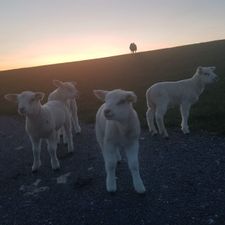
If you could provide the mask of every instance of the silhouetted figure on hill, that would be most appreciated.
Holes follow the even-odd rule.
[[[135,53],[137,51],[137,47],[135,43],[131,43],[130,45],[130,49],[132,53]]]

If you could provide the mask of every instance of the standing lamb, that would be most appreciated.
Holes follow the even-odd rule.
[[[115,176],[117,162],[121,159],[120,152],[119,152],[121,148],[125,150],[127,157],[130,170],[132,175],[134,188],[138,193],[144,193],[145,189],[144,185],[139,173],[139,168],[138,157],[139,147],[140,125],[138,117],[136,112],[133,108],[132,103],[136,102],[137,98],[133,92],[118,89],[113,91],[93,90],[96,97],[105,102],[99,109],[96,115],[96,125],[95,127],[97,140],[101,148],[103,155],[105,163],[106,175],[107,175],[106,182],[106,187],[108,192],[114,192],[117,190],[116,179],[116,174]]]
[[[184,134],[189,134],[189,129],[188,122],[189,112],[192,105],[193,104],[198,101],[200,95],[204,90],[206,85],[213,82],[217,80],[218,76],[214,73],[215,67],[203,67],[199,66],[197,69],[195,74],[191,78],[183,80],[172,82],[160,82],[153,85],[148,89],[146,93],[146,97],[148,109],[146,114],[147,122],[149,127],[149,131],[153,134],[158,134],[154,124],[154,117],[156,120],[157,126],[160,134],[164,136],[164,137],[168,137],[168,134],[164,124],[164,116],[167,111],[168,106],[179,105],[182,118],[181,128]]]
[[[131,43],[129,47],[131,52],[134,53],[136,53],[137,49],[137,45],[135,43]]]
[[[58,100],[63,102],[68,108],[71,114],[71,123],[73,128],[78,135],[81,131],[81,129],[79,123],[77,112],[77,107],[76,98],[78,94],[78,92],[76,88],[76,82],[64,82],[57,80],[53,80],[53,84],[57,87],[57,89],[50,93],[48,97],[48,101],[53,100]],[[69,97],[69,93],[72,93],[71,97],[70,95]],[[74,96],[75,93],[75,98]]]
[[[72,153],[74,149],[73,145],[73,141],[71,133],[70,114],[67,109],[62,102],[58,101],[50,101],[43,105],[42,106],[40,101],[44,98],[44,93],[38,92],[25,91],[19,94],[8,94],[4,96],[7,100],[18,103],[18,114],[26,116],[26,121],[25,128],[28,135],[32,143],[32,147],[34,160],[32,168],[33,172],[38,170],[41,165],[40,153],[41,149],[41,140],[46,138],[48,145],[48,150],[50,155],[52,168],[54,170],[59,169],[60,165],[58,160],[56,151],[57,147],[57,132],[63,125],[68,139],[68,151]]]

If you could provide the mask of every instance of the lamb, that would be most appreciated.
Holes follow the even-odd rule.
[[[130,49],[132,53],[136,53],[137,49],[137,45],[135,43],[131,43],[129,49],[130,47]]]
[[[56,151],[57,147],[57,133],[58,129],[64,126],[66,134],[68,138],[68,151],[73,152],[74,150],[72,137],[71,132],[70,115],[68,110],[61,101],[50,101],[43,105],[41,105],[41,101],[44,97],[44,93],[38,92],[25,91],[19,94],[8,94],[4,96],[7,100],[18,103],[18,113],[26,117],[25,129],[31,141],[32,145],[33,155],[34,159],[32,169],[33,172],[37,171],[41,165],[40,153],[41,149],[41,143],[42,139],[46,139],[48,144],[48,150],[50,155],[52,168],[54,170],[60,169],[60,165],[58,160]]]
[[[164,116],[169,106],[179,105],[182,119],[181,128],[184,134],[190,133],[188,123],[189,112],[192,105],[193,104],[198,101],[199,97],[204,90],[206,85],[212,83],[218,79],[218,76],[214,73],[215,67],[205,67],[199,66],[194,74],[191,78],[173,82],[160,82],[153,85],[147,90],[146,95],[147,105],[148,109],[146,115],[149,131],[154,135],[158,133],[154,124],[154,119],[156,119],[156,123],[160,134],[167,138],[168,134],[164,124]]]
[[[53,84],[57,87],[57,89],[50,93],[48,97],[48,101],[53,100],[58,100],[63,102],[68,108],[71,114],[71,122],[72,126],[77,134],[78,134],[82,131],[81,130],[79,123],[77,112],[77,107],[76,98],[78,94],[78,92],[76,88],[76,82],[64,82],[57,80],[53,80]],[[72,97],[67,94],[72,93]],[[75,97],[73,97],[74,95],[75,93]]]
[[[116,179],[116,174],[115,176],[117,162],[121,160],[120,149],[124,149],[126,153],[128,161],[129,168],[131,172],[133,180],[133,185],[136,192],[141,193],[145,193],[145,188],[142,180],[139,173],[139,168],[138,157],[139,147],[140,125],[137,113],[133,108],[132,103],[136,102],[137,98],[134,92],[117,89],[112,91],[96,90],[93,91],[96,97],[101,100],[105,102],[98,110],[96,116],[96,123],[95,127],[96,133],[96,137],[102,151],[105,164],[106,174],[106,188],[108,192],[114,192],[117,190]]]

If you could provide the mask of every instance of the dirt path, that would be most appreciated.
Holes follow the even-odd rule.
[[[128,170],[125,157],[117,169],[118,183],[118,192],[113,197],[105,191],[105,175],[103,161],[95,139],[94,126],[82,124],[82,135],[74,137],[75,153],[72,157],[68,157],[64,149],[58,152],[62,169],[58,173],[51,170],[49,157],[45,145],[41,155],[43,165],[37,174],[31,174],[32,155],[30,142],[24,130],[24,120],[18,117],[1,117],[0,118],[0,225],[45,225],[49,224],[58,225],[82,224],[89,225],[99,224],[122,225],[160,224],[164,225],[217,224],[225,224],[225,137],[220,137],[201,131],[185,137],[179,130],[169,129],[170,140],[165,140],[160,137],[150,137],[147,130],[143,130],[140,140],[140,160],[141,174],[148,193],[144,196],[140,196],[135,193],[132,186],[130,174]]]

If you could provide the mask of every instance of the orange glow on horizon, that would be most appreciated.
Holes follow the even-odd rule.
[[[21,58],[17,56],[12,60],[13,62],[12,64],[7,62],[7,61],[2,60],[0,66],[0,71],[15,69],[22,68],[40,66],[45,65],[62,63],[79,61],[91,59],[95,59],[99,58],[108,57],[121,54],[127,54],[121,52],[117,49],[113,48],[108,48],[106,49],[99,49],[101,50],[92,49],[92,50],[76,54],[76,53],[71,54],[73,53],[52,54],[48,54],[31,57],[30,58],[24,57]]]
[[[73,38],[65,38],[50,40],[46,40],[43,42],[36,43],[32,43],[24,49],[17,50],[13,55],[6,55],[5,58],[0,58],[0,71],[23,68],[55,64],[87,60],[107,57],[126,54],[130,53],[129,47],[129,43],[127,41],[128,38],[117,40],[113,40],[114,37],[110,36],[100,37],[96,36],[92,38],[94,45],[84,45],[87,43],[87,39],[82,39],[82,41],[77,44]],[[177,45],[173,43],[167,43],[153,42],[155,43],[150,43],[146,46],[139,46],[139,43],[137,43],[137,52],[148,51],[172,47],[183,44],[185,43],[177,43]],[[110,45],[104,42],[104,40],[114,41],[114,45]]]
[[[32,56],[32,54],[31,53],[24,56],[20,55],[19,53],[15,55],[13,59],[11,61],[14,63],[9,63],[10,61],[9,59],[4,61],[5,60],[1,60],[0,69],[0,71],[15,69],[31,67],[47,65],[62,63],[80,61],[92,59],[102,58],[107,57],[119,55],[127,54],[131,53],[130,52],[127,46],[127,49],[123,51],[118,48],[112,47],[108,47],[96,48],[98,47],[87,50],[86,48],[83,52],[74,53],[68,52],[70,53],[60,53],[62,54],[57,53],[41,55],[42,54]],[[161,44],[157,46],[156,45],[154,49],[153,46],[148,46],[151,48],[143,51],[153,50],[163,48],[166,46]],[[138,48],[139,52],[142,50]]]
[[[109,42],[113,40],[113,37],[109,36],[101,37],[95,36],[93,37],[88,37],[95,43],[91,46],[87,39],[83,38],[82,40],[70,37],[70,38],[65,37],[50,39],[38,42],[28,44],[25,49],[20,49],[3,58],[0,58],[0,71],[21,68],[37,66],[53,64],[78,61],[106,57],[129,53],[128,46],[126,51],[124,51],[119,44],[115,43],[112,45],[104,42],[103,40],[108,40]]]

